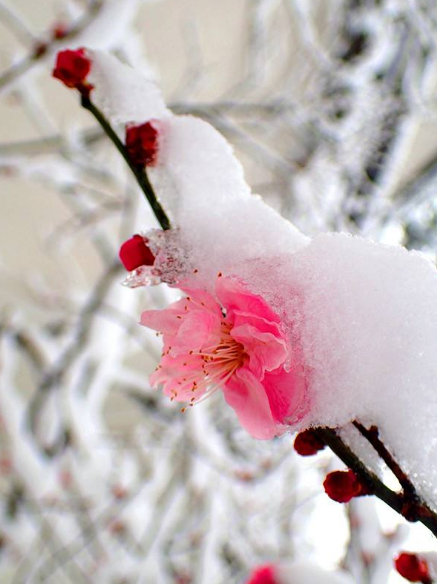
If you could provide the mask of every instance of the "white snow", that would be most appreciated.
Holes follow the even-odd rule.
[[[190,266],[199,270],[196,281],[207,287],[218,272],[233,272],[240,263],[286,251],[290,253],[310,241],[275,211],[264,204],[258,196],[252,194],[244,178],[242,166],[235,157],[231,147],[221,134],[205,121],[189,116],[175,116],[168,111],[156,86],[137,71],[119,62],[115,57],[96,51],[91,51],[93,65],[89,81],[96,86],[91,97],[113,123],[145,122],[158,119],[160,142],[157,166],[149,170],[149,175],[161,202],[175,227],[179,228],[179,246],[183,255],[190,257]]]
[[[276,569],[280,584],[314,584],[317,582],[325,584],[354,584],[354,581],[350,575],[342,571],[327,571],[322,569],[315,564],[308,561],[295,561],[278,565]]]
[[[93,82],[96,86],[93,98],[113,121],[144,121],[157,118],[161,136],[158,164],[149,173],[159,197],[175,228],[170,240],[173,259],[185,265],[178,277],[211,289],[217,272],[239,275],[256,293],[262,294],[281,315],[292,343],[301,345],[308,374],[308,398],[311,408],[299,427],[314,425],[341,426],[354,419],[379,426],[382,438],[403,467],[414,479],[421,493],[433,501],[437,494],[437,437],[434,432],[437,409],[437,277],[435,266],[419,254],[340,233],[318,235],[311,241],[251,192],[244,180],[242,168],[225,139],[207,123],[189,116],[173,116],[166,108],[156,87],[133,70],[117,62],[113,57],[93,52]]]
[[[437,458],[437,442],[434,429],[437,410],[437,272],[432,264],[417,253],[410,253],[401,247],[387,246],[341,234],[327,234],[316,237],[307,248],[296,254],[287,263],[286,284],[287,290],[284,296],[284,316],[292,334],[301,340],[307,365],[310,372],[310,399],[313,404],[305,424],[342,425],[355,418],[380,426],[382,437],[401,464],[418,482],[422,491],[435,498],[437,485],[435,462]]]
[[[168,117],[170,114],[165,105],[160,92],[154,83],[127,65],[122,63],[111,54],[90,49],[87,53],[92,61],[91,71],[87,79],[94,87],[92,94],[92,100],[103,112],[108,119],[114,124],[143,123],[151,119]]]

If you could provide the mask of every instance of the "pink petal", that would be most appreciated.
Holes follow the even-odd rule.
[[[283,368],[279,368],[277,371],[266,373],[262,383],[268,399],[273,418],[277,423],[295,423],[302,419],[309,409],[307,390],[307,378],[304,367],[300,364],[296,364],[288,373]]]
[[[270,404],[263,386],[258,380],[246,367],[242,367],[233,375],[224,388],[224,395],[227,402],[235,411],[238,418],[241,424],[254,438],[268,440],[281,433],[281,429],[274,420],[270,408]]]
[[[285,340],[277,337],[269,332],[262,332],[257,328],[249,324],[243,324],[233,328],[231,334],[234,339],[243,345],[246,353],[249,357],[249,367],[258,378],[262,379],[265,371],[271,371],[283,365],[287,359],[289,352]]]
[[[249,324],[253,326],[262,332],[268,332],[275,336],[279,338],[284,338],[284,334],[281,330],[279,324],[260,316],[253,314],[245,312],[234,310],[232,314],[233,316],[233,325],[238,326],[242,324]]]
[[[171,304],[165,309],[144,311],[141,316],[140,322],[142,325],[162,333],[170,335],[176,335],[182,323],[183,318],[192,311],[198,311],[215,314],[221,319],[222,315],[220,307],[214,298],[206,291],[185,289],[187,296]]]
[[[246,286],[234,278],[224,277],[217,279],[216,288],[217,297],[222,306],[229,312],[238,311],[259,316],[273,322],[279,322],[279,317],[269,306],[262,297],[254,294],[249,291]]]
[[[141,315],[140,324],[147,327],[167,335],[175,335],[181,325],[180,319],[176,318],[179,316],[182,317],[190,308],[190,303],[184,298],[172,304],[168,308],[160,310],[154,310],[144,311]]]
[[[186,296],[190,298],[190,303],[193,309],[207,310],[221,317],[222,315],[220,306],[212,295],[207,292],[203,290],[186,288],[182,286],[184,292]]]
[[[174,397],[175,401],[189,402],[192,397],[199,398],[204,394],[206,388],[201,389],[197,389],[193,393],[192,388],[194,379],[198,380],[198,373],[201,369],[203,363],[200,356],[190,356],[189,358],[185,355],[174,357],[167,355],[161,359],[160,367],[150,376],[150,382],[153,388],[162,385],[164,394],[170,397]],[[177,391],[177,397],[173,394]]]
[[[183,316],[181,325],[177,333],[172,349],[173,354],[189,353],[190,350],[196,351],[203,347],[209,346],[213,343],[217,343],[220,337],[221,323],[221,318],[209,311],[193,310]]]

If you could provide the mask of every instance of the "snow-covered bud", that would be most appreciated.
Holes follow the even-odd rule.
[[[402,552],[398,556],[394,561],[395,567],[399,574],[409,581],[412,582],[420,582],[424,584],[431,584],[432,582],[429,572],[428,565],[426,561],[415,554]]]
[[[145,265],[150,266],[154,264],[155,258],[153,254],[147,245],[148,240],[137,233],[121,245],[119,252],[120,259],[127,271],[131,271]]]
[[[318,438],[316,433],[313,429],[309,429],[299,433],[296,437],[294,443],[294,448],[299,455],[303,456],[311,456],[324,449],[326,445]]]
[[[256,567],[252,572],[247,580],[246,584],[279,584],[276,575],[276,570],[274,564],[267,564]]]
[[[64,83],[68,88],[76,88],[83,94],[88,94],[93,87],[85,81],[91,69],[92,62],[87,56],[84,47],[76,50],[63,50],[58,53],[55,67],[53,71],[53,77],[58,79]]]
[[[358,477],[351,469],[347,471],[335,471],[328,474],[323,484],[327,495],[333,500],[340,503],[346,503],[355,497],[369,494],[370,492],[366,486],[362,484]]]
[[[158,150],[158,139],[159,135],[157,130],[150,121],[145,123],[140,125],[131,125],[126,128],[126,137],[125,142],[128,155],[131,162],[136,166],[153,165],[156,161]]]

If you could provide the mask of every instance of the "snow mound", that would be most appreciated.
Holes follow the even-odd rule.
[[[172,223],[171,246],[162,265],[180,265],[174,279],[211,291],[218,272],[239,277],[256,293],[261,294],[282,317],[283,326],[293,344],[303,351],[307,372],[307,399],[310,404],[309,412],[296,430],[313,425],[341,426],[355,419],[378,426],[383,440],[426,497],[435,501],[437,494],[437,437],[435,429],[437,410],[437,277],[435,266],[418,254],[344,234],[322,234],[311,241],[251,192],[244,180],[242,168],[225,139],[207,123],[189,116],[174,116],[167,110],[156,86],[109,55],[93,52],[93,98],[113,122],[124,122],[157,120],[160,142],[157,165],[149,170],[149,176]]]

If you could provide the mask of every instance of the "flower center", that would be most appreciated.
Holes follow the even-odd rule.
[[[192,406],[203,401],[209,397],[218,389],[224,386],[238,368],[242,366],[247,356],[241,343],[238,343],[230,334],[232,326],[228,323],[222,320],[221,325],[220,338],[218,343],[197,351],[190,351],[187,361],[184,365],[188,365],[190,360],[194,360],[199,364],[199,357],[201,361],[200,366],[191,371],[189,375],[183,377],[178,383],[180,385],[191,385],[192,396],[189,405]],[[172,399],[178,395],[175,390]]]

